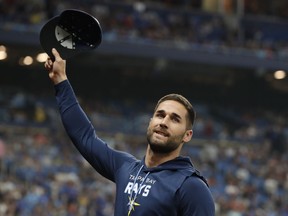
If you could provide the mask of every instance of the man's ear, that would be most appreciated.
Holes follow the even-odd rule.
[[[186,130],[185,134],[183,138],[183,142],[187,143],[188,142],[192,139],[193,134],[193,130],[192,129],[190,130]]]

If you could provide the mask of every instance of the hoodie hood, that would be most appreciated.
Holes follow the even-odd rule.
[[[172,160],[170,160],[161,164],[156,167],[148,168],[145,164],[145,156],[142,160],[141,163],[143,172],[150,173],[158,172],[161,171],[165,170],[176,171],[187,177],[189,176],[193,176],[193,175],[198,177],[209,187],[207,180],[203,177],[200,173],[193,165],[190,158],[186,156],[179,156]]]
[[[180,156],[176,158],[163,163],[155,167],[150,168],[146,167],[145,162],[145,156],[140,163],[144,165],[143,171],[148,172],[155,172],[165,170],[184,170],[192,172],[195,172],[195,169],[189,157]]]

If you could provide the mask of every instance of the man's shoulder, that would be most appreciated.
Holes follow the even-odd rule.
[[[179,170],[179,174],[180,173],[185,176],[187,177],[185,178],[189,180],[185,180],[187,181],[196,182],[200,180],[205,183],[207,187],[209,187],[208,183],[206,179],[198,170],[193,167],[192,167],[188,169]]]
[[[190,175],[192,176],[187,177],[183,183],[184,185],[189,187],[192,186],[197,186],[202,187],[209,188],[208,182],[207,181],[203,176],[195,174]]]
[[[183,212],[182,216],[183,215],[191,215],[192,211],[194,215],[215,215],[215,209],[213,197],[206,180],[199,172],[193,172],[192,174],[186,177],[176,194],[176,200],[179,206],[180,211]]]

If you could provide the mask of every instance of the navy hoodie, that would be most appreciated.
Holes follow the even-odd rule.
[[[113,149],[97,136],[94,128],[90,121],[80,106],[68,80],[55,85],[56,97],[64,127],[73,143],[86,160],[91,164],[96,171],[116,184],[116,195],[114,216],[199,216],[215,216],[214,202],[206,181],[193,166],[189,158],[180,156],[170,161],[168,161],[156,167],[148,168],[144,163],[145,157],[140,161],[130,154]]]

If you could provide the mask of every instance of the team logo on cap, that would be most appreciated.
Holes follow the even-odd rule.
[[[57,40],[61,45],[62,46],[68,49],[75,49],[75,42],[73,42],[73,35],[70,33],[66,31],[58,25],[57,25],[55,29],[55,36]]]

